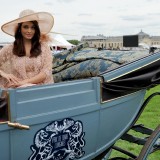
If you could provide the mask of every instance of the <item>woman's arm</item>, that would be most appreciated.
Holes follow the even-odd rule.
[[[11,70],[11,66],[10,63],[7,63],[11,60],[13,53],[12,54],[13,44],[10,44],[5,46],[0,50],[0,65],[1,67],[0,72],[0,76],[4,78],[5,80],[6,78],[6,84],[7,82],[12,83],[16,83],[20,80],[12,74],[9,73],[11,72],[7,72]]]
[[[51,77],[53,77],[52,74],[53,58],[50,48],[47,44],[43,44],[42,55],[43,61],[41,71],[42,72],[46,74],[46,78]]]
[[[4,78],[10,83],[15,83],[19,82],[19,79],[12,74],[8,74],[1,70],[0,71],[0,76]]]
[[[37,75],[31,78],[20,81],[17,82],[12,84],[10,87],[17,87],[27,84],[36,84],[40,83],[45,80],[46,76],[46,74],[42,72]]]
[[[13,54],[12,52],[13,46],[14,45],[10,44],[5,46],[1,49],[0,50],[0,66],[1,66],[5,63],[12,58]]]

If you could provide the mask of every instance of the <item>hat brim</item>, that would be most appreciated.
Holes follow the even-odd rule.
[[[54,18],[50,13],[46,12],[36,12],[38,13],[34,13],[20,18],[16,19],[4,24],[1,28],[3,32],[4,32],[12,36],[16,35],[15,34],[16,29],[18,25],[18,23],[20,23],[30,21],[36,21],[38,22],[41,34],[45,34],[49,33],[53,26],[54,22]]]

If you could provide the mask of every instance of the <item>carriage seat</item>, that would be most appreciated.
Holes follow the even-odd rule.
[[[54,80],[55,82],[59,82],[68,80],[81,79],[85,78],[98,76],[99,74],[109,70],[114,69],[125,63],[132,61],[147,55],[148,53],[149,55],[149,51],[145,50],[124,51],[107,50],[103,50],[97,51],[97,49],[93,48],[86,48],[79,51],[73,52],[66,51],[66,52],[59,53],[54,55],[53,62],[53,74]]]

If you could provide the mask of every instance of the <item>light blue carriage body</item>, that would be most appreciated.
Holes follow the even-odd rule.
[[[26,88],[10,89],[7,91],[8,95],[9,122],[0,123],[0,160],[19,160],[17,159],[26,160],[71,160],[73,159],[90,160],[97,156],[108,148],[108,152],[106,157],[110,155],[110,147],[129,129],[138,113],[140,110],[144,100],[146,89],[142,89],[128,94],[104,101],[102,99],[102,81],[108,82],[112,80],[155,62],[160,59],[160,54],[154,54],[136,61],[102,74],[96,77],[57,83],[51,85],[35,86]],[[29,129],[24,129],[20,126],[11,127],[10,123],[14,124],[18,123],[25,126],[29,126]]]

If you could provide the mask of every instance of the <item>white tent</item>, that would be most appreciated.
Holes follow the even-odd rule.
[[[140,47],[144,49],[149,49],[151,47],[147,44],[142,42],[140,44],[139,42],[139,47]]]
[[[160,47],[160,45],[156,44],[158,45],[153,45],[150,47],[154,47],[159,49]]]
[[[51,35],[52,41],[51,46],[58,47],[66,48],[69,49],[75,46],[75,45],[72,44],[67,41],[62,35],[58,34],[53,34]]]

